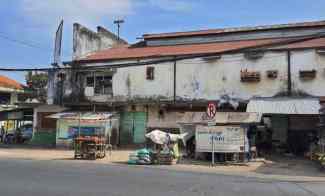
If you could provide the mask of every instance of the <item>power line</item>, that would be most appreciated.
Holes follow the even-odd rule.
[[[42,46],[37,43],[33,42],[35,43],[29,41],[16,39],[6,35],[4,32],[0,32],[0,38],[16,43],[21,45],[29,47],[38,49],[43,51],[45,50],[49,53],[53,53],[51,52],[53,51],[48,48]],[[62,55],[67,55],[68,52],[70,56],[70,52],[64,51],[66,53]]]
[[[0,33],[0,37],[9,41],[13,42],[26,46],[30,47],[44,50],[45,49],[49,50],[47,49],[49,48],[44,48],[40,46],[37,44],[36,44],[22,40],[15,39],[8,36],[1,32]]]
[[[0,71],[40,71],[63,70],[86,70],[105,69],[131,67],[147,65],[158,64],[169,62],[173,62],[183,60],[199,58],[220,55],[220,51],[215,53],[207,54],[203,54],[184,56],[176,56],[166,59],[162,59],[146,61],[141,62],[129,63],[110,64],[93,66],[86,66],[82,67],[78,66],[68,67],[44,68],[29,69],[27,68],[1,68],[0,66]],[[261,48],[269,46],[276,44],[289,44],[301,41],[304,41],[321,37],[325,37],[324,36],[323,34],[316,34],[305,37],[291,40],[287,40],[275,43],[271,43],[259,46],[251,46],[243,48],[235,49],[231,51],[227,51],[230,52],[241,52],[245,50],[253,49],[257,48]],[[70,65],[77,65],[85,63],[87,63],[87,60],[83,61],[82,60],[78,62],[71,61],[73,62],[67,62],[63,64]],[[263,58],[277,58],[283,56],[281,55],[274,55],[276,56],[266,57]],[[188,64],[192,64],[192,62],[184,62],[182,63]],[[228,62],[232,60],[227,60],[226,60]],[[237,60],[233,60],[234,61],[238,61],[239,59]]]
[[[44,71],[65,70],[77,70],[79,71],[107,69],[115,68],[132,67],[147,65],[159,64],[184,60],[192,60],[196,58],[200,58],[210,56],[214,56],[210,54],[209,55],[205,54],[201,55],[195,55],[184,57],[175,57],[167,59],[155,60],[141,62],[129,63],[110,64],[104,65],[92,66],[78,67],[80,66],[72,67],[66,67],[44,68],[1,68],[0,66],[0,71],[9,71],[7,72],[16,71],[23,71],[21,72],[28,71]],[[182,64],[191,65],[195,65],[198,63],[206,63],[206,61],[202,60],[195,60],[197,61],[189,62],[182,62]],[[283,57],[283,55],[275,55],[268,57],[263,57],[269,59]],[[234,58],[233,60],[228,59],[225,61],[220,61],[223,62],[237,62],[238,60]],[[75,62],[70,62],[68,63],[72,64]]]

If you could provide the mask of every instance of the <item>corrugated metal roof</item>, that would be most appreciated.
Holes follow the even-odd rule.
[[[322,38],[318,38],[307,40],[301,42],[297,42],[283,45],[274,47],[271,48],[273,49],[294,49],[311,48],[320,48],[325,47],[325,39],[323,36]]]
[[[23,85],[22,85],[16,81],[5,76],[0,75],[0,87],[8,88],[12,89],[16,89],[21,90],[23,89]]]
[[[216,29],[200,30],[196,31],[176,32],[166,33],[148,34],[144,34],[143,37],[145,39],[150,39],[165,38],[176,37],[197,36],[207,35],[220,34],[228,33],[243,32],[253,31],[270,30],[280,29],[291,28],[313,27],[321,26],[325,26],[325,21],[315,21],[311,22],[304,22],[296,23],[282,24],[270,25],[266,25],[251,27],[247,27],[227,28]]]
[[[253,112],[267,114],[319,114],[319,110],[321,107],[320,102],[319,104],[319,99],[313,98],[298,99],[292,98],[271,98],[267,99],[256,99],[250,100],[247,106],[246,112]]]
[[[209,54],[222,53],[241,49],[261,46],[291,41],[293,39],[279,38],[271,38],[273,39],[249,40],[239,41],[219,42],[215,43],[195,44],[182,45],[162,46],[139,47],[135,47],[123,46],[100,51],[91,54],[84,58],[77,60],[81,62],[84,61],[89,61],[112,60],[121,59],[144,58],[165,57],[169,56],[190,55]]]
[[[194,44],[181,45],[161,46],[154,46],[132,47],[127,45],[123,45],[118,47],[104,50],[93,53],[87,56],[76,61],[80,63],[87,62],[94,62],[110,60],[132,59],[141,58],[151,58],[166,57],[188,55],[202,55],[219,54],[241,50],[246,49],[254,48],[275,49],[285,49],[289,48],[291,49],[314,48],[325,48],[325,38],[312,38],[274,38],[270,39],[248,40],[237,41],[219,42],[214,43]]]

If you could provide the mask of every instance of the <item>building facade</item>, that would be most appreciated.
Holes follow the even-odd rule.
[[[218,104],[220,111],[246,111],[247,104],[253,99],[260,98],[283,98],[287,99],[310,98],[324,100],[325,94],[325,40],[323,36],[325,31],[325,21],[290,24],[222,29],[143,35],[143,40],[135,44],[128,44],[124,42],[117,42],[114,36],[109,37],[108,43],[112,43],[102,48],[100,43],[105,42],[88,35],[82,39],[74,39],[74,57],[73,61],[66,63],[64,69],[56,72],[53,78],[53,88],[49,88],[49,94],[53,95],[52,100],[57,100],[66,107],[79,110],[96,111],[116,111],[121,113],[120,132],[120,143],[144,143],[144,133],[155,128],[177,131],[178,127],[177,122],[184,116],[185,112],[205,111],[207,103],[212,101]],[[272,118],[281,118],[275,122],[283,122],[288,130],[288,125],[301,120],[299,116],[288,117],[281,113],[271,112]],[[312,128],[315,128],[315,116],[306,113]],[[74,38],[81,37],[80,28],[74,28]],[[91,49],[86,49],[81,45],[88,45]]]

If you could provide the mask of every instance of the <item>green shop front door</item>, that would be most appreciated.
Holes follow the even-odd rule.
[[[147,113],[145,112],[125,112],[121,114],[121,122],[120,143],[123,144],[128,144],[133,143],[138,144],[143,143],[145,142],[145,138],[147,119]]]

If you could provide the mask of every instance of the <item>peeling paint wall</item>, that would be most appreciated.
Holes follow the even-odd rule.
[[[292,62],[291,70],[292,74],[292,85],[293,91],[300,92],[315,96],[325,96],[325,54],[319,54],[314,50],[305,50],[303,51],[296,51],[292,52],[291,58]],[[313,69],[317,71],[315,79],[304,80],[299,77],[299,71],[306,70],[313,70]]]
[[[77,23],[76,22],[73,26],[73,59],[77,59],[82,57],[92,52],[96,51],[110,48],[120,43],[124,43],[126,41],[122,40],[119,41],[115,35],[109,31],[102,27],[97,27],[97,32],[95,32]]]
[[[248,99],[254,96],[264,96],[266,97],[273,96],[280,92],[286,91],[287,85],[286,81],[287,77],[287,61],[285,52],[270,52],[265,54],[263,58],[256,60],[247,60],[243,54],[223,55],[222,58],[214,61],[206,61],[200,58],[189,60],[177,61],[176,70],[176,95],[177,99],[189,99],[187,100],[199,99],[214,100],[218,99],[223,95],[228,95],[235,98]],[[114,97],[141,98],[159,98],[173,100],[173,82],[174,78],[173,73],[173,62],[155,65],[155,80],[146,80],[146,66],[135,67],[119,68],[113,78],[113,91]],[[249,71],[260,71],[261,75],[261,82],[256,82],[244,83],[240,81],[240,69],[246,69]],[[277,79],[269,79],[266,75],[266,70],[278,70],[279,73]]]
[[[143,66],[122,68],[117,69],[116,73],[113,77],[113,93],[114,97],[129,98],[143,98],[166,99],[172,99],[173,95],[173,62],[169,63],[165,63],[157,65],[149,65],[154,67],[154,80],[146,80],[146,72],[147,66]]]
[[[273,96],[282,91],[286,90],[287,68],[287,63],[285,53],[275,52],[267,52],[262,58],[255,60],[249,60],[245,58],[243,54],[222,55],[221,59],[213,61],[205,61],[201,59],[178,61],[177,68],[177,97],[189,99],[204,99],[213,100],[221,98],[219,96],[227,95],[233,98],[248,99],[255,96],[261,96],[266,97]],[[258,82],[240,82],[240,71],[245,69],[252,71],[258,71],[261,75],[261,80]],[[268,79],[266,72],[268,70],[278,70],[278,77],[275,79]]]
[[[264,56],[255,60],[247,59],[243,53],[231,54],[222,55],[220,59],[208,60],[200,58],[178,61],[176,67],[176,100],[217,100],[226,95],[236,99],[247,100],[253,97],[270,97],[286,93],[288,84],[287,79],[287,54],[285,51],[279,52],[270,52],[265,52]],[[133,100],[146,100],[167,101],[173,100],[174,96],[174,61],[162,64],[121,68],[117,68],[113,75],[113,97],[105,95],[97,95],[88,99],[94,102],[126,101]],[[301,92],[316,96],[325,96],[325,91],[323,90],[325,86],[325,57],[315,52],[315,50],[294,51],[291,56],[292,90],[295,92]],[[240,76],[240,70],[255,71],[259,72],[261,76],[260,81],[256,82],[242,82]],[[315,79],[308,81],[302,81],[299,77],[299,70],[311,70],[314,69],[318,71]],[[67,76],[64,86],[65,86],[64,95],[71,95],[72,90],[73,77]],[[146,75],[147,66],[154,66],[154,80],[147,80]],[[274,70],[278,71],[277,78],[272,79],[267,77],[267,71]]]
[[[167,128],[178,129],[179,127],[177,121],[182,119],[185,114],[185,112],[167,111],[163,109],[160,109],[159,106],[153,106],[148,108],[148,121],[147,126],[150,128]],[[162,112],[159,111],[161,110]]]

